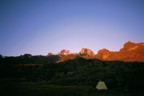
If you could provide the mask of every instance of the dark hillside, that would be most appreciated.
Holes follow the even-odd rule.
[[[9,57],[1,58],[0,61],[0,79],[3,86],[2,88],[3,92],[8,91],[13,91],[19,90],[19,94],[24,91],[29,93],[29,89],[25,89],[26,87],[27,86],[31,86],[33,90],[38,90],[41,92],[44,92],[39,90],[43,89],[48,91],[53,92],[48,94],[54,94],[54,90],[58,91],[60,87],[62,93],[60,94],[67,94],[72,92],[73,94],[77,94],[76,96],[79,96],[77,92],[73,90],[76,89],[83,93],[83,95],[100,94],[99,91],[96,90],[95,87],[98,81],[101,80],[105,82],[108,88],[108,91],[104,91],[103,95],[97,95],[99,96],[103,96],[105,94],[114,94],[112,95],[107,95],[110,96],[121,96],[116,93],[118,93],[124,96],[129,96],[138,94],[143,94],[144,78],[144,63],[142,62],[133,62],[111,61],[103,61],[96,59],[86,59],[79,57],[75,59],[59,63],[55,63],[58,58],[60,57],[56,56],[29,56],[21,56],[17,57]],[[24,87],[20,87],[22,83]],[[64,90],[67,90],[67,93],[64,92]],[[33,85],[33,83],[37,84],[39,85]],[[84,93],[86,92],[92,92],[90,93]],[[12,86],[10,86],[6,85],[8,84]],[[32,96],[36,96],[34,95],[29,95]],[[51,96],[55,96],[57,95],[53,95]],[[28,83],[23,83],[26,82]],[[39,83],[42,82],[44,83]],[[39,89],[34,89],[37,88]],[[28,95],[23,95],[26,96]],[[58,95],[61,96],[63,95]]]

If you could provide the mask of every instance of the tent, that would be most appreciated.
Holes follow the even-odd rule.
[[[99,81],[97,85],[96,84],[96,89],[101,90],[107,90],[108,89],[106,85],[103,81]]]

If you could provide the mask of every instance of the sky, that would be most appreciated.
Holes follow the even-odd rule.
[[[68,50],[73,53],[77,53],[83,48],[90,48],[93,52],[97,53],[101,49],[106,48],[112,51],[117,51],[122,48],[124,43],[128,41],[136,42],[136,43],[140,42],[144,42],[144,0],[0,0],[0,54],[4,56],[18,56],[27,53],[34,55],[46,55],[50,52],[55,54],[64,49]]]

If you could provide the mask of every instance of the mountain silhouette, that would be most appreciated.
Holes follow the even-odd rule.
[[[57,55],[59,56],[59,60],[58,58],[57,63],[66,61],[75,59],[79,57],[87,59],[98,59],[106,61],[118,61],[133,62],[144,62],[144,43],[136,43],[129,41],[127,42],[123,45],[123,49],[122,47],[119,51],[111,51],[107,49],[103,49],[99,50],[97,54],[96,54],[90,49],[86,48],[82,48],[79,53],[70,53],[70,51],[68,50],[64,50],[66,49],[61,50]]]

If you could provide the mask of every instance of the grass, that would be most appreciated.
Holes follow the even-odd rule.
[[[70,86],[64,86],[50,85],[49,82],[1,82],[0,85],[0,96],[131,96],[130,94],[119,90],[111,90],[103,91],[99,91],[94,88],[90,86],[76,86],[78,85]]]

